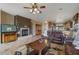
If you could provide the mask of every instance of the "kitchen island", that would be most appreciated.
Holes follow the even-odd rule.
[[[18,37],[17,40],[9,43],[0,44],[0,54],[3,55],[7,55],[5,54],[9,55],[13,55],[18,48],[22,46],[30,43],[40,39],[41,38],[40,34],[39,36],[35,36],[29,35],[30,36]]]

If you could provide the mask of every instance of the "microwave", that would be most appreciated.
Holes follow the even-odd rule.
[[[28,36],[29,34],[29,28],[20,28],[19,32],[18,33],[19,36]]]

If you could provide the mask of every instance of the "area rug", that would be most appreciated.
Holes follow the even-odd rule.
[[[65,55],[65,50],[64,45],[54,44],[56,43],[51,43],[51,46],[46,53],[46,55]]]

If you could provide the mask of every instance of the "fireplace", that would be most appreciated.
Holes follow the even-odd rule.
[[[29,34],[29,28],[20,28],[19,32],[18,33],[19,36],[28,36]]]

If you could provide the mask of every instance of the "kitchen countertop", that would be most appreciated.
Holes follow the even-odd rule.
[[[34,36],[30,35],[28,36],[20,37],[15,41],[8,43],[0,44],[0,53],[4,53],[2,52],[9,50],[13,51],[17,49],[19,47],[23,45],[28,44],[37,40],[41,38],[41,36]]]

